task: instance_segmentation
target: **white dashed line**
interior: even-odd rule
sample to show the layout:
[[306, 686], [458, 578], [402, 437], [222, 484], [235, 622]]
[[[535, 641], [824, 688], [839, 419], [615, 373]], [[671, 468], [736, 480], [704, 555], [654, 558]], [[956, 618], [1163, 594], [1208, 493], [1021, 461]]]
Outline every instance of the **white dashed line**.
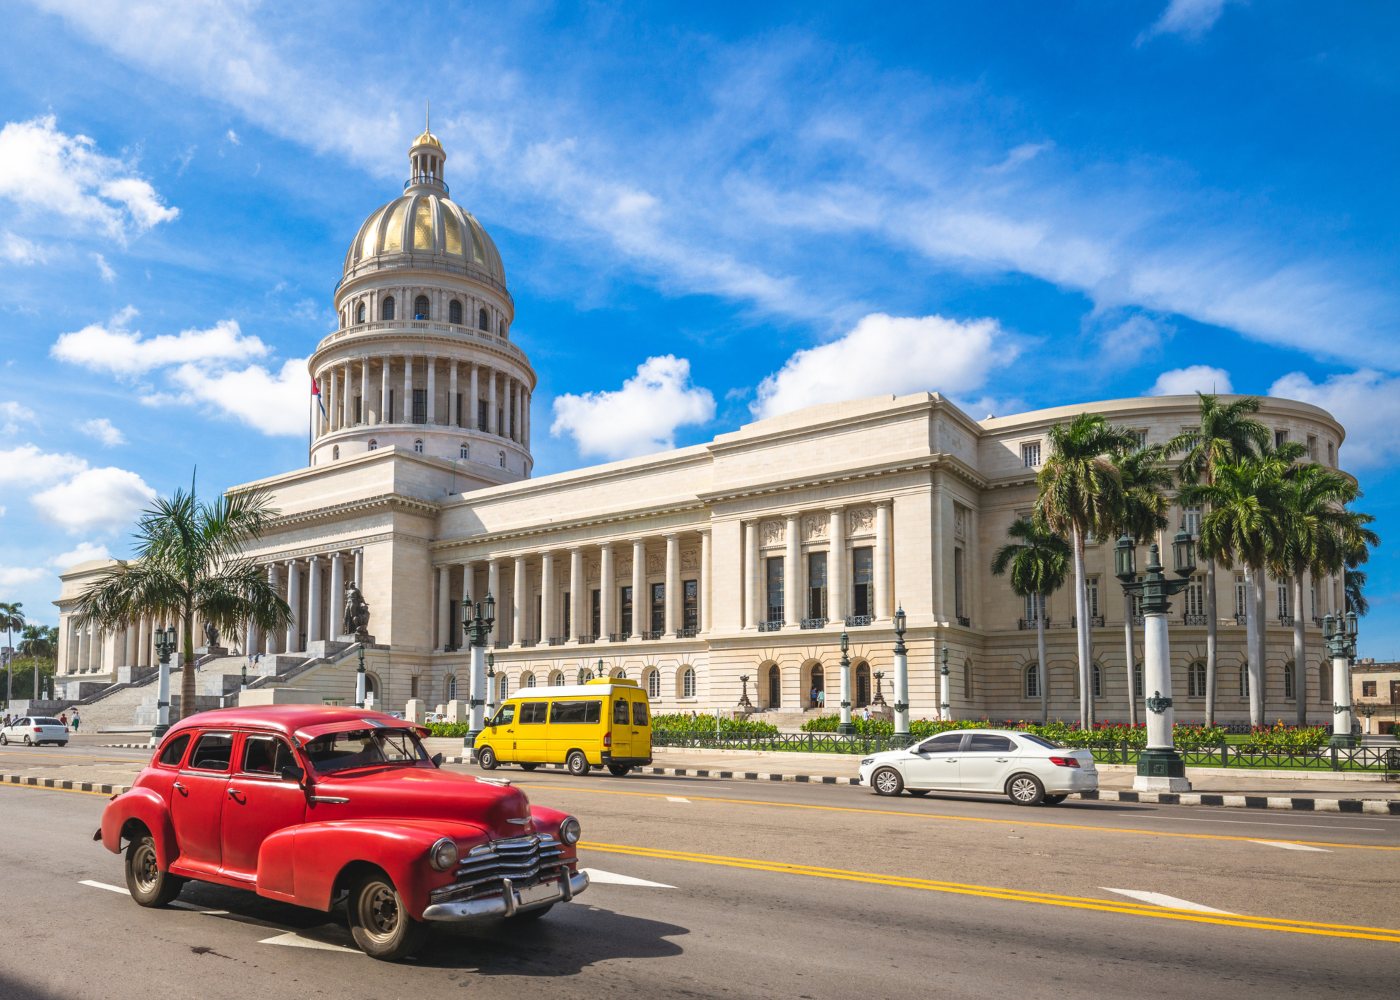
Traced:
[[80, 880], [78, 884], [90, 887], [100, 889], [125, 895], [129, 895], [129, 891], [124, 887], [117, 886], [92, 880]]
[[683, 797], [679, 797], [667, 796], [667, 801], [673, 803], [679, 803], [690, 804], [690, 799]]
[[1327, 853], [1332, 853], [1327, 849], [1285, 841], [1257, 840], [1252, 840], [1251, 842], [1267, 846], [1288, 850]]
[[260, 940], [259, 944], [274, 945], [353, 954], [364, 954], [357, 949], [347, 947], [300, 936], [294, 932], [288, 932], [283, 934]]
[[670, 885], [646, 880], [630, 876], [589, 868], [581, 870], [587, 873], [592, 883], [599, 884], [607, 884], [642, 887], [666, 888], [671, 889], [677, 887]]
[[1126, 896], [1150, 904], [1175, 909], [1190, 910], [1199, 912], [1221, 914], [1229, 914], [1229, 912], [1167, 895], [1148, 891], [1134, 890], [1106, 887], [1101, 887], [1106, 891]]

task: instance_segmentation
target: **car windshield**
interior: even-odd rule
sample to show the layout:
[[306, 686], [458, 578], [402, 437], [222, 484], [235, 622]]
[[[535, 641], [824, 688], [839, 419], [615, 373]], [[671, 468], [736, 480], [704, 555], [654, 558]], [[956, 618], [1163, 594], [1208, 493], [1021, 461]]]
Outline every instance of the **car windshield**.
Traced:
[[1038, 746], [1051, 749], [1062, 749], [1063, 745], [1046, 739], [1037, 735], [1029, 733], [1019, 733], [1019, 737]]
[[318, 772], [328, 773], [369, 766], [409, 766], [429, 762], [429, 757], [414, 732], [404, 729], [359, 729], [324, 735], [308, 743], [305, 748], [307, 756]]

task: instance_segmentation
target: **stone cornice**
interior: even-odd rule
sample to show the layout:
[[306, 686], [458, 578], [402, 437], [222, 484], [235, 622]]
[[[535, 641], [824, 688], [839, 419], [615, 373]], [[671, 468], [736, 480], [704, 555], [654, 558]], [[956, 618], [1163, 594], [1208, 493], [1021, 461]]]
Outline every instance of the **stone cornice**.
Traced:
[[959, 458], [942, 452], [901, 461], [886, 461], [862, 467], [847, 468], [820, 475], [804, 475], [787, 479], [701, 493], [699, 498], [708, 504], [761, 496], [767, 496], [833, 484], [866, 480], [882, 476], [913, 472], [941, 470], [950, 472], [978, 489], [986, 488], [986, 480]]
[[[430, 550], [436, 553], [462, 548], [543, 536], [662, 517], [705, 510], [705, 505], [698, 501], [641, 507], [595, 517], [556, 521], [541, 525], [483, 533], [466, 537], [438, 541], [430, 545]], [[672, 530], [702, 530], [708, 526], [708, 515], [702, 525], [680, 526]], [[607, 540], [589, 539], [588, 545], [601, 544]], [[561, 542], [560, 548], [567, 543]]]
[[277, 517], [270, 522], [269, 531], [328, 520], [340, 520], [350, 516], [379, 512], [402, 512], [436, 518], [440, 510], [439, 504], [399, 494], [389, 493], [363, 499], [325, 506]]

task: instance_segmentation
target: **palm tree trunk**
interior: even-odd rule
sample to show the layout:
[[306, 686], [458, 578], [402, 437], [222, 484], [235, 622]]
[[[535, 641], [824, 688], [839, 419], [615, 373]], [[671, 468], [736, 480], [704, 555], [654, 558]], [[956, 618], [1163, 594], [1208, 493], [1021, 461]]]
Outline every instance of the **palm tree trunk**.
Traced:
[[1251, 595], [1251, 607], [1254, 626], [1252, 635], [1253, 649], [1251, 655], [1251, 716], [1257, 710], [1259, 720], [1258, 725], [1265, 725], [1267, 712], [1266, 693], [1266, 648], [1265, 593], [1264, 572], [1262, 568], [1253, 572], [1253, 589]]
[[1134, 683], [1135, 675], [1134, 644], [1132, 605], [1132, 598], [1130, 593], [1124, 590], [1124, 614], [1125, 660], [1127, 675], [1128, 718], [1130, 725], [1135, 727], [1137, 723], [1137, 712], [1136, 695]]
[[1303, 574], [1301, 570], [1293, 579], [1293, 628], [1294, 690], [1296, 702], [1296, 724], [1300, 727], [1306, 726], [1307, 708], [1307, 674], [1305, 660], [1303, 602]]
[[1216, 568], [1213, 560], [1207, 560], [1206, 567], [1205, 611], [1207, 619], [1206, 648], [1206, 671], [1205, 726], [1212, 727], [1215, 723], [1218, 645], [1218, 621], [1216, 603]]
[[[181, 691], [181, 708], [178, 718], [186, 718], [195, 713], [196, 689], [195, 664], [193, 634], [193, 610], [187, 607], [181, 622], [183, 648], [181, 660], [182, 666]], [[172, 713], [171, 722], [177, 721], [177, 717]]]
[[1074, 553], [1076, 623], [1077, 634], [1080, 707], [1079, 720], [1081, 728], [1087, 729], [1092, 727], [1091, 651], [1091, 624], [1088, 618], [1087, 593], [1085, 587], [1084, 541], [1079, 529], [1076, 525], [1072, 530], [1072, 541]]
[[1258, 657], [1257, 633], [1259, 626], [1259, 617], [1255, 599], [1256, 591], [1255, 571], [1247, 566], [1244, 571], [1246, 594], [1246, 649], [1249, 707], [1251, 726], [1263, 726], [1262, 667]]
[[1037, 595], [1038, 603], [1037, 632], [1038, 672], [1039, 690], [1041, 705], [1041, 724], [1045, 726], [1048, 722], [1048, 691], [1047, 687], [1048, 673], [1046, 661], [1046, 622], [1045, 618], [1046, 610], [1046, 594]]

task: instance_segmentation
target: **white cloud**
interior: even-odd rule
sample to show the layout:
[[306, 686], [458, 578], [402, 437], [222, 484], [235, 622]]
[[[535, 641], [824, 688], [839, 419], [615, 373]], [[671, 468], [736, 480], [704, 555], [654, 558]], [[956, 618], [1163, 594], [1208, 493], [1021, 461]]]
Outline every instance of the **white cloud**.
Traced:
[[47, 520], [70, 531], [114, 531], [131, 526], [157, 493], [134, 472], [114, 467], [103, 467], [86, 470], [61, 483], [35, 494], [31, 499], [39, 514]]
[[53, 114], [21, 122], [8, 122], [0, 132], [0, 196], [10, 199], [24, 212], [58, 215], [74, 223], [95, 223], [108, 237], [123, 239], [175, 218], [179, 210], [165, 206], [152, 185], [135, 175], [129, 163], [98, 152], [92, 138], [59, 132]]
[[1194, 41], [1203, 36], [1216, 22], [1223, 12], [1227, 0], [1170, 0], [1166, 8], [1156, 21], [1138, 37], [1137, 44], [1141, 44], [1152, 37], [1164, 34], [1175, 34]]
[[269, 349], [258, 337], [242, 335], [238, 322], [224, 319], [207, 329], [186, 329], [175, 335], [158, 335], [146, 338], [141, 332], [127, 329], [137, 312], [129, 306], [111, 318], [106, 324], [94, 323], [78, 331], [62, 334], [50, 350], [51, 357], [93, 370], [109, 372], [121, 376], [133, 376], [161, 367], [187, 363], [212, 364], [242, 361], [267, 355]]
[[1194, 365], [1178, 369], [1169, 370], [1161, 373], [1154, 384], [1148, 391], [1148, 395], [1158, 396], [1165, 395], [1189, 395], [1198, 392], [1209, 394], [1228, 394], [1233, 392], [1231, 380], [1228, 372], [1221, 368], [1204, 365]]
[[1100, 331], [1096, 336], [1099, 358], [1126, 367], [1135, 366], [1146, 358], [1157, 353], [1174, 331], [1171, 327], [1144, 314], [1135, 314], [1123, 321]]
[[115, 271], [109, 264], [103, 254], [99, 253], [93, 253], [93, 258], [99, 270], [100, 276], [105, 283], [110, 283], [114, 282], [117, 276]]
[[666, 355], [648, 358], [619, 390], [560, 395], [553, 402], [554, 420], [550, 432], [555, 436], [572, 435], [581, 454], [617, 459], [673, 448], [676, 428], [705, 423], [713, 418], [716, 406], [711, 392], [690, 382], [689, 360]]
[[121, 431], [112, 424], [108, 418], [93, 418], [79, 423], [77, 427], [81, 432], [95, 438], [104, 445], [108, 447], [118, 446], [127, 442]]
[[1269, 390], [1269, 395], [1312, 403], [1330, 412], [1344, 427], [1347, 435], [1343, 454], [1346, 467], [1372, 467], [1392, 464], [1400, 455], [1400, 436], [1395, 431], [1400, 425], [1400, 378], [1365, 369], [1334, 375], [1316, 384], [1303, 372], [1292, 372], [1275, 381]]
[[64, 453], [46, 453], [33, 444], [24, 444], [10, 449], [0, 450], [0, 486], [35, 486], [53, 482], [87, 469], [87, 462], [76, 456]]
[[21, 425], [35, 422], [38, 418], [33, 411], [19, 402], [12, 401], [0, 401], [0, 433], [6, 436], [11, 436], [18, 433]]
[[83, 541], [70, 551], [55, 556], [48, 561], [51, 566], [61, 570], [82, 562], [111, 559], [111, 554], [105, 545], [87, 541]]
[[171, 373], [171, 381], [182, 390], [178, 395], [166, 394], [142, 400], [159, 405], [176, 402], [203, 407], [218, 414], [231, 417], [267, 435], [284, 436], [305, 435], [307, 428], [310, 384], [306, 358], [288, 359], [276, 373], [256, 364], [239, 370], [208, 371], [193, 365], [182, 365]]
[[7, 230], [0, 232], [0, 260], [19, 265], [29, 265], [42, 263], [46, 260], [46, 256], [42, 249], [32, 242], [17, 234]]
[[758, 387], [757, 400], [749, 406], [756, 416], [767, 417], [796, 410], [817, 403], [919, 391], [936, 391], [955, 397], [981, 389], [992, 370], [1013, 360], [1019, 352], [994, 319], [981, 319], [965, 322], [939, 316], [895, 317], [877, 312], [863, 318], [851, 331], [835, 341], [795, 353], [779, 371], [766, 377]]
[[231, 128], [226, 131], [226, 140], [231, 144], [235, 146], [241, 145], [241, 141], [237, 133]]
[[11, 588], [23, 586], [37, 582], [51, 576], [51, 572], [40, 568], [5, 566], [0, 566], [0, 587]]

